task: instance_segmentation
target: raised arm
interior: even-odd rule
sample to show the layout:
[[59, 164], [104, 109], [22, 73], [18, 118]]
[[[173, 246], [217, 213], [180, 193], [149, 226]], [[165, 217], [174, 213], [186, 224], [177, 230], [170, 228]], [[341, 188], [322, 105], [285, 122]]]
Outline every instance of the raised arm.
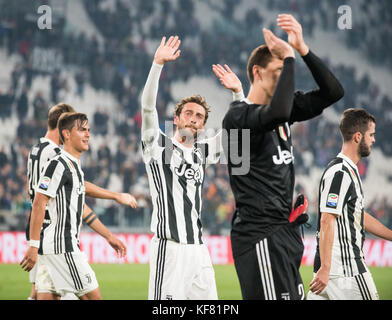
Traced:
[[159, 128], [158, 113], [157, 115], [156, 104], [159, 84], [159, 80], [163, 66], [167, 62], [176, 60], [180, 55], [181, 51], [178, 49], [181, 42], [176, 35], [176, 37], [171, 36], [166, 43], [166, 37], [163, 37], [160, 44], [155, 53], [153, 63], [151, 68], [143, 91], [141, 100], [142, 108], [142, 140], [148, 143], [152, 141], [156, 135]]
[[223, 87], [233, 92], [233, 101], [239, 101], [245, 98], [242, 87], [242, 83], [241, 82], [237, 76], [230, 68], [226, 63], [223, 68], [220, 64], [214, 65], [216, 64], [212, 65], [212, 69], [214, 73], [220, 81]]
[[[277, 21], [277, 25], [283, 29], [288, 35], [288, 42], [301, 56], [311, 72], [313, 77], [319, 88], [309, 92], [301, 96], [297, 96], [296, 106], [301, 105], [302, 109], [298, 113], [293, 115], [293, 121], [297, 121], [306, 120], [318, 115], [327, 107], [336, 102], [344, 96], [344, 90], [341, 84], [328, 68], [309, 48], [303, 39], [302, 28], [301, 24], [291, 15], [287, 14], [279, 14]], [[299, 111], [294, 108], [293, 111]]]

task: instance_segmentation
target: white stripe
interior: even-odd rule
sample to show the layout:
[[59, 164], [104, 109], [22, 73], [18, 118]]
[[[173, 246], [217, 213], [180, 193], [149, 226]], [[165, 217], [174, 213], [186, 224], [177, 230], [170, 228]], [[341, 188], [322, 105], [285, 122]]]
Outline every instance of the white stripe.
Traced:
[[260, 273], [261, 277], [261, 281], [263, 286], [263, 291], [265, 296], [265, 300], [269, 300], [268, 292], [267, 291], [266, 286], [266, 282], [264, 272], [264, 270], [261, 259], [261, 255], [260, 251], [261, 251], [260, 247], [260, 243], [257, 243], [256, 246], [256, 250], [259, 266]]
[[272, 297], [275, 301], [276, 299], [276, 293], [274, 285], [274, 281], [272, 271], [272, 266], [270, 261], [270, 257], [268, 247], [267, 237], [265, 240], [264, 238], [265, 252], [267, 260], [266, 263], [268, 269], [270, 281], [271, 281], [272, 291]]

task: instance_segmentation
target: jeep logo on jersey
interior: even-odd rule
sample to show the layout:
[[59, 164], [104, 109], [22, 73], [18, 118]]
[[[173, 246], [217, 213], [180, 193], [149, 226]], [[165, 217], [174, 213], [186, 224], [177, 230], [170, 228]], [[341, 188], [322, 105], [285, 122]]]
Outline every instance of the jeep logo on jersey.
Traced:
[[187, 168], [187, 166], [188, 165], [184, 164], [179, 167], [180, 168], [175, 168], [174, 170], [176, 174], [180, 177], [184, 176], [187, 180], [194, 180], [199, 183], [201, 183], [201, 174], [200, 170], [196, 170], [192, 168]]
[[287, 164], [285, 165], [292, 163], [290, 162], [294, 162], [293, 147], [291, 147], [291, 152], [287, 150], [282, 150], [280, 146], [278, 146], [278, 155], [275, 155], [272, 157], [274, 164], [279, 165], [284, 164], [282, 163]]

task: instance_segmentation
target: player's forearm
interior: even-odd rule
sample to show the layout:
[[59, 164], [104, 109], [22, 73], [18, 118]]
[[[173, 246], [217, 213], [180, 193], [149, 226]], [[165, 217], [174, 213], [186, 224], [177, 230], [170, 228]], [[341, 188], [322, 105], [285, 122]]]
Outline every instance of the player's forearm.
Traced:
[[85, 208], [83, 215], [83, 220], [85, 224], [89, 226], [92, 230], [96, 232], [106, 239], [109, 239], [112, 235], [112, 234], [102, 223], [96, 215], [90, 208], [86, 207]]
[[30, 226], [30, 240], [40, 240], [40, 232], [43, 222], [45, 215], [45, 213], [47, 201], [45, 203], [45, 199], [41, 199], [40, 195], [38, 192], [33, 203], [31, 215]]
[[283, 68], [281, 73], [273, 96], [271, 100], [270, 105], [265, 108], [263, 114], [260, 114], [261, 121], [269, 123], [274, 122], [278, 123], [288, 121], [293, 107], [295, 75], [295, 58], [289, 57], [284, 59]]
[[86, 195], [93, 198], [105, 199], [116, 200], [116, 198], [118, 194], [109, 190], [102, 188], [93, 184], [89, 182], [85, 181]]
[[392, 241], [392, 230], [383, 225], [382, 223], [375, 218], [369, 214], [365, 212], [364, 217], [364, 226], [366, 231], [371, 233], [374, 235], [386, 240]]
[[332, 255], [332, 249], [334, 237], [334, 222], [335, 218], [330, 214], [322, 213], [322, 217], [320, 223], [320, 232], [319, 247], [320, 253], [321, 267], [326, 270], [330, 270]]
[[151, 68], [143, 91], [141, 100], [142, 108], [141, 112], [142, 120], [142, 141], [148, 141], [154, 137], [159, 126], [158, 116], [156, 108], [156, 103], [158, 91], [159, 84], [159, 80], [163, 66], [158, 64], [154, 62]]
[[160, 65], [154, 62], [151, 67], [145, 86], [143, 90], [141, 101], [142, 105], [142, 112], [151, 112], [155, 110], [158, 91], [159, 83], [160, 76], [164, 65]]
[[319, 87], [318, 93], [326, 102], [323, 107], [326, 107], [336, 102], [341, 99], [344, 95], [344, 90], [342, 86], [338, 80], [333, 74], [322, 60], [318, 57], [310, 50], [306, 55], [302, 57], [311, 72], [314, 79]]

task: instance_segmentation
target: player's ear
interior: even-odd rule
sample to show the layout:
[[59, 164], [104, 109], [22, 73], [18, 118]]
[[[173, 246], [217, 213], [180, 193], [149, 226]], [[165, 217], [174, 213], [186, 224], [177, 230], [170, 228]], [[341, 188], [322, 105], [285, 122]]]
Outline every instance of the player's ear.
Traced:
[[174, 117], [174, 125], [176, 125], [177, 127], [179, 120], [179, 118], [176, 114]]
[[62, 142], [64, 142], [69, 139], [71, 134], [69, 130], [67, 129], [63, 129], [62, 132], [63, 138], [64, 136], [64, 141]]
[[353, 135], [353, 138], [354, 142], [359, 144], [362, 138], [362, 135], [359, 131], [357, 132]]
[[262, 80], [262, 76], [261, 67], [257, 65], [254, 65], [252, 68], [253, 75], [254, 81], [257, 80]]

